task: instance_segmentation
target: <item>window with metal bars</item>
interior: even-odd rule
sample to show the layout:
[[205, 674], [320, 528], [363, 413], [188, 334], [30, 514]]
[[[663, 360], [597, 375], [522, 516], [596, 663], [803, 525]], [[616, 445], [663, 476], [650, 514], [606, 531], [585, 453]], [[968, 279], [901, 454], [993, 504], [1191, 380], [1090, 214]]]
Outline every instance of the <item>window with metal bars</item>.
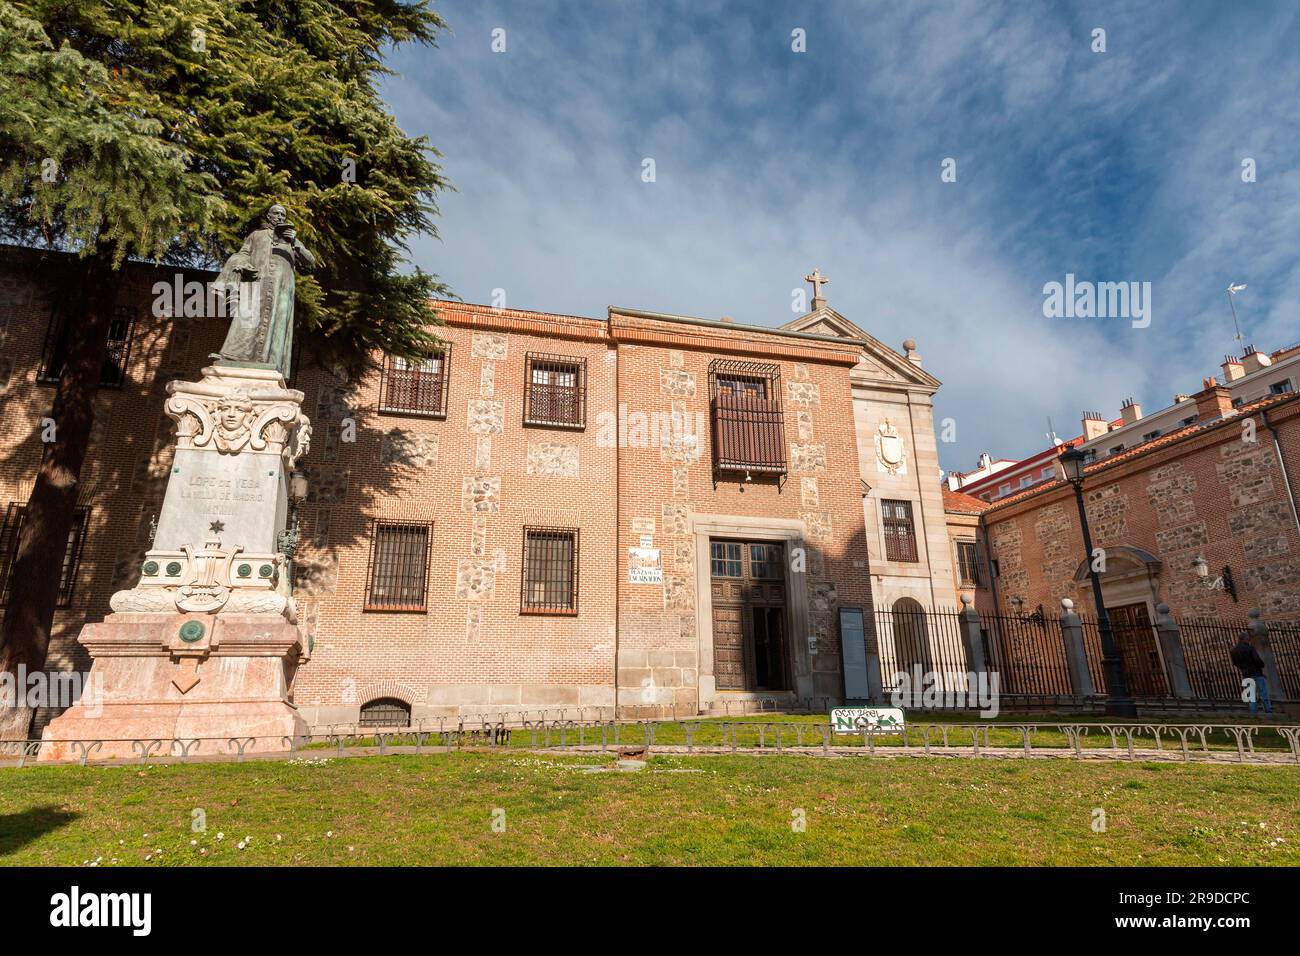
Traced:
[[376, 611], [426, 611], [428, 556], [432, 524], [375, 520], [372, 527], [370, 565], [368, 570], [365, 609]]
[[358, 724], [363, 727], [409, 727], [411, 718], [411, 706], [396, 698], [380, 698], [368, 702], [360, 708]]
[[709, 375], [715, 470], [782, 475], [786, 473], [784, 426], [780, 397], [780, 366], [717, 359], [710, 364]]
[[565, 529], [532, 527], [524, 529], [521, 598], [521, 613], [562, 614], [577, 614], [579, 533], [576, 529]]
[[527, 353], [525, 366], [526, 380], [524, 410], [524, 424], [563, 428], [585, 429], [586, 363], [585, 358], [539, 353]]
[[913, 521], [912, 505], [909, 501], [891, 500], [882, 500], [882, 513], [886, 560], [902, 562], [915, 562], [919, 560]]
[[[13, 581], [11, 571], [17, 555], [20, 532], [25, 519], [26, 505], [12, 501], [6, 510], [3, 523], [0, 527], [0, 606], [7, 606], [10, 600]], [[89, 513], [89, 508], [76, 508], [70, 529], [61, 566], [57, 606], [63, 608], [71, 605], [79, 563], [84, 546]]]
[[978, 550], [975, 541], [957, 541], [957, 553], [961, 582], [963, 586], [979, 587], [983, 586], [980, 570]]
[[[134, 311], [128, 307], [119, 307], [110, 321], [107, 337], [107, 349], [100, 374], [99, 387], [121, 388], [125, 381], [134, 324]], [[69, 312], [56, 308], [48, 326], [37, 381], [43, 384], [55, 384], [60, 380], [66, 362], [70, 338], [76, 323], [69, 321]]]
[[450, 346], [446, 345], [440, 352], [419, 361], [395, 356], [386, 356], [382, 377], [379, 409], [381, 412], [442, 418], [446, 417], [450, 362]]

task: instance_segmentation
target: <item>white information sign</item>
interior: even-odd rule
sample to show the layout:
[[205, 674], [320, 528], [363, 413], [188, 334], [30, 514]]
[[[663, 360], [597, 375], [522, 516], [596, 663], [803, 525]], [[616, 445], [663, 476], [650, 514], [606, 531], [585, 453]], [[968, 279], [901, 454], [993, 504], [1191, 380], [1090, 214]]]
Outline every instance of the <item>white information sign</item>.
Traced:
[[660, 585], [664, 582], [660, 549], [648, 548], [628, 548], [629, 562], [629, 584], [639, 584]]

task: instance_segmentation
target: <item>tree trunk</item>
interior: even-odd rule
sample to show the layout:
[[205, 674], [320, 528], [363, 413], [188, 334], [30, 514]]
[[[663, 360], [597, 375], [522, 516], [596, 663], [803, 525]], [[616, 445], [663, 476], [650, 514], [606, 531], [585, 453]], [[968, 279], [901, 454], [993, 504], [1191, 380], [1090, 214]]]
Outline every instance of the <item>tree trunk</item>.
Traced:
[[[15, 556], [10, 568], [11, 594], [0, 628], [0, 673], [12, 674], [17, 697], [0, 710], [0, 739], [27, 738], [35, 712], [25, 705], [23, 682], [18, 681], [20, 666], [30, 675], [45, 668], [66, 548], [77, 504], [80, 477], [93, 424], [95, 399], [107, 351], [107, 338], [123, 273], [112, 268], [112, 258], [102, 251], [79, 262], [68, 280], [74, 284], [66, 300], [66, 362], [58, 383], [51, 414], [54, 425], [53, 441], [46, 442], [33, 490], [28, 501]], [[39, 424], [36, 435], [42, 436], [46, 426]]]

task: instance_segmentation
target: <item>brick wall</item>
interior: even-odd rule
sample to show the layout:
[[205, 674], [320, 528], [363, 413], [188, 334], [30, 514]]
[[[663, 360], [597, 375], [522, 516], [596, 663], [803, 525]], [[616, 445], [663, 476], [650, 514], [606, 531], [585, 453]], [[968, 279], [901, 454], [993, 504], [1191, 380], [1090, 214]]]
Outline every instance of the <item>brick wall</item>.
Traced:
[[[1107, 550], [1107, 587], [1120, 575], [1136, 577], [1129, 548], [1148, 553], [1159, 562], [1151, 571], [1151, 601], [1164, 601], [1177, 616], [1242, 621], [1250, 607], [1258, 607], [1265, 621], [1300, 621], [1300, 541], [1273, 439], [1260, 410], [1245, 413], [1205, 427], [1177, 440], [1091, 468], [1086, 475], [1085, 500], [1094, 546]], [[1011, 597], [1023, 597], [1028, 608], [1041, 603], [1050, 614], [1058, 611], [1060, 598], [1072, 598], [1086, 613], [1095, 613], [1088, 580], [1078, 584], [1073, 579], [1084, 556], [1074, 492], [1061, 484], [989, 508], [985, 515], [992, 554], [1000, 566], [997, 588], [1004, 612]], [[1285, 464], [1293, 482], [1300, 478], [1300, 398], [1281, 395], [1265, 403], [1268, 417], [1276, 428]], [[1213, 581], [1229, 566], [1239, 595], [1235, 602], [1225, 590], [1208, 588], [1192, 566], [1197, 555], [1204, 555]]]
[[[362, 703], [385, 696], [405, 701], [415, 718], [470, 713], [614, 706], [626, 715], [693, 711], [699, 704], [702, 672], [698, 580], [698, 516], [727, 516], [782, 529], [807, 563], [788, 578], [806, 615], [788, 639], [800, 650], [799, 691], [836, 698], [842, 691], [837, 607], [871, 607], [849, 374], [854, 349], [801, 342], [796, 336], [696, 329], [652, 321], [600, 320], [441, 303], [451, 369], [445, 418], [382, 412], [379, 371], [348, 380], [306, 365], [293, 375], [315, 434], [304, 462], [311, 492], [298, 509], [301, 536], [295, 571], [295, 597], [314, 640], [313, 659], [295, 676], [294, 699], [314, 724], [355, 720]], [[172, 281], [176, 271], [133, 266], [120, 300], [136, 318], [124, 387], [101, 390], [81, 499], [92, 513], [72, 606], [57, 613], [50, 666], [84, 668], [88, 663], [75, 639], [82, 625], [107, 615], [110, 594], [135, 582], [171, 466], [172, 426], [161, 410], [166, 382], [195, 378], [224, 337], [225, 321], [154, 317], [152, 284]], [[39, 422], [52, 400], [53, 387], [35, 383], [62, 257], [9, 252], [0, 266], [0, 450], [0, 500], [25, 502], [40, 458]], [[712, 483], [707, 384], [709, 362], [718, 355], [769, 362], [780, 366], [789, 476], [783, 483]], [[414, 521], [432, 525], [424, 612], [368, 611], [364, 608], [374, 521]], [[520, 614], [523, 533], [529, 525], [580, 530], [578, 614]], [[524, 426], [525, 357], [531, 352], [569, 356], [586, 362], [586, 425], [582, 430]], [[663, 585], [629, 585], [627, 548], [639, 544], [645, 518], [662, 553]], [[698, 435], [670, 427], [630, 436], [628, 415], [635, 412], [707, 423]]]

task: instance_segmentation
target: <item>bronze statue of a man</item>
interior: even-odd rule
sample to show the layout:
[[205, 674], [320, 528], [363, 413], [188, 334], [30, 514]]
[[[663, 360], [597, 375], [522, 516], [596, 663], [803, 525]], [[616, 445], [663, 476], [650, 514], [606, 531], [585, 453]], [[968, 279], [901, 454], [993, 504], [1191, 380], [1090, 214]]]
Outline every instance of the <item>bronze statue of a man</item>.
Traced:
[[214, 283], [223, 294], [232, 320], [221, 351], [213, 356], [216, 365], [274, 369], [287, 379], [291, 362], [295, 293], [295, 270], [309, 271], [316, 266], [316, 259], [300, 242], [283, 206], [274, 203], [259, 227], [248, 235], [239, 251], [228, 259]]

